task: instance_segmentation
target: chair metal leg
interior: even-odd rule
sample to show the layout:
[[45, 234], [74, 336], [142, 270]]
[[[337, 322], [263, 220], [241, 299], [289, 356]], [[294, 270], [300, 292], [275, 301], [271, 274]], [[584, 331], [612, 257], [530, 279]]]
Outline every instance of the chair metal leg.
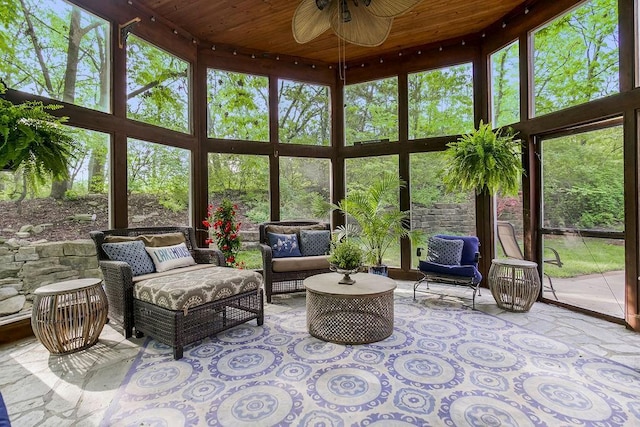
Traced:
[[555, 299], [558, 300], [558, 298], [556, 294], [555, 289], [554, 289], [551, 277], [547, 274], [545, 273], [544, 275], [548, 278], [549, 282], [549, 288], [553, 294]]

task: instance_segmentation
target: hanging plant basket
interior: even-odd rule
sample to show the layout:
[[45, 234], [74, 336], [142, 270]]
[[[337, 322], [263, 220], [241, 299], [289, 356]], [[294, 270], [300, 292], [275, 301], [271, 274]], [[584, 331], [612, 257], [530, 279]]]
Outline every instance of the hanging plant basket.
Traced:
[[462, 135], [457, 141], [447, 144], [448, 148], [445, 152], [447, 163], [443, 176], [443, 182], [447, 191], [452, 192], [465, 192], [472, 191], [478, 194], [486, 193], [493, 196], [499, 192], [503, 195], [517, 195], [520, 187], [520, 182], [523, 171], [521, 159], [521, 142], [516, 137], [516, 133], [511, 129], [500, 128], [495, 131], [492, 130], [490, 124], [485, 124], [481, 121], [478, 129], [468, 134]]

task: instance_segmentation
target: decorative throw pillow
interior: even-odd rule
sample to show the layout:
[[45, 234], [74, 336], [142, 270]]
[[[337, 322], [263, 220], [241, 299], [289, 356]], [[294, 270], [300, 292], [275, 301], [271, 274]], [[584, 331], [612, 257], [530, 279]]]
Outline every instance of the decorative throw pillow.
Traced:
[[300, 247], [302, 256], [315, 256], [328, 254], [330, 247], [330, 242], [331, 234], [330, 230], [304, 230], [300, 230]]
[[288, 257], [298, 257], [302, 256], [299, 246], [296, 234], [288, 234], [268, 233], [267, 235], [272, 252], [273, 258]]
[[134, 276], [151, 273], [155, 271], [154, 265], [151, 259], [145, 250], [144, 242], [140, 241], [129, 241], [131, 242], [109, 243], [102, 244], [102, 248], [109, 258], [116, 261], [123, 261], [130, 265]]
[[431, 237], [428, 242], [428, 246], [427, 261], [444, 265], [460, 265], [460, 261], [462, 256], [462, 252], [464, 244], [464, 240], [451, 240], [435, 237]]
[[176, 245], [164, 247], [144, 247], [149, 254], [157, 271], [162, 272], [178, 268], [196, 264], [196, 263], [184, 242]]

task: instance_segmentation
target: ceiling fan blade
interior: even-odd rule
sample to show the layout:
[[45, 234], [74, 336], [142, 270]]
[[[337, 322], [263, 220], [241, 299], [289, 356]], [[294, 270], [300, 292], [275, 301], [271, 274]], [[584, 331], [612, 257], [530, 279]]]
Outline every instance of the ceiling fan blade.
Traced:
[[[370, 6], [364, 6], [372, 15], [380, 17], [392, 18], [404, 14], [423, 0], [371, 0]], [[359, 6], [363, 8], [363, 5]]]
[[386, 39], [389, 34], [393, 20], [393, 18], [378, 17], [371, 14], [361, 3], [358, 7], [348, 7], [352, 18], [350, 22], [343, 22], [339, 13], [331, 13], [330, 18], [331, 28], [339, 37], [348, 42], [354, 44], [367, 47], [373, 47], [381, 45]]
[[294, 14], [292, 22], [292, 30], [294, 39], [301, 44], [309, 42], [330, 28], [330, 21], [329, 17], [337, 8], [336, 1], [332, 1], [329, 5], [322, 10], [318, 9], [315, 0], [302, 0]]

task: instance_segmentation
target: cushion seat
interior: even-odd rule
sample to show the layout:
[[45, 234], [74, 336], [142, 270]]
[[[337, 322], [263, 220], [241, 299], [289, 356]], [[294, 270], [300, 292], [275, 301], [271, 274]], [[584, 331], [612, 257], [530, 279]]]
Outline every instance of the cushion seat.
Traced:
[[474, 265], [446, 265], [425, 261], [419, 261], [419, 270], [424, 273], [427, 274], [431, 273], [436, 274], [452, 276], [456, 276], [462, 278], [473, 278], [472, 283], [479, 283], [482, 279], [482, 275]]
[[312, 270], [329, 269], [328, 255], [320, 255], [316, 256], [291, 257], [279, 258], [272, 258], [272, 270], [275, 272], [288, 272]]
[[261, 274], [249, 270], [243, 270], [208, 265], [207, 268], [192, 268], [186, 267], [168, 272], [173, 274], [156, 273], [146, 276], [155, 276], [155, 277], [142, 280], [138, 277], [133, 290], [134, 298], [171, 310], [178, 310], [186, 312], [191, 308], [253, 290], [260, 291], [263, 283]]

